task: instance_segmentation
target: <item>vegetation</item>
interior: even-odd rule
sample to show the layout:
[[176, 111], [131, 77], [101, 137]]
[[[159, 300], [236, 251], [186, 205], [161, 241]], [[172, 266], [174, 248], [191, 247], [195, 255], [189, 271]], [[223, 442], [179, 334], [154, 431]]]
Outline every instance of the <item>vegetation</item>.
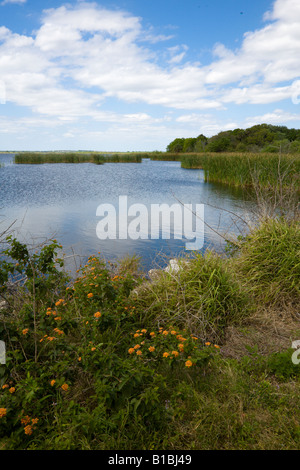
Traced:
[[216, 182], [220, 182], [236, 186], [243, 186], [241, 187], [251, 186], [255, 183], [265, 186], [269, 185], [273, 187], [278, 183], [280, 176], [284, 179], [284, 186], [296, 185], [300, 172], [300, 160], [299, 156], [290, 155], [258, 154], [222, 153], [218, 153], [210, 154], [206, 153], [201, 155], [182, 156], [181, 165], [184, 168], [200, 168], [204, 169], [205, 175], [205, 181]]
[[246, 129], [236, 129], [227, 131], [223, 131], [209, 138], [206, 137], [202, 134], [195, 138], [177, 138], [168, 145], [167, 152], [184, 153], [194, 152], [198, 153], [203, 152], [249, 152], [254, 153], [258, 152], [281, 153], [300, 153], [300, 129], [290, 129], [284, 126], [276, 126], [268, 124], [259, 124]]
[[130, 258], [115, 264], [105, 262], [99, 254], [93, 257], [78, 271], [77, 279], [70, 279], [63, 269], [63, 260], [59, 256], [60, 245], [54, 240], [34, 251], [9, 235], [0, 269], [1, 293], [6, 305], [0, 310], [1, 324], [0, 334], [7, 347], [6, 365], [0, 365], [0, 449], [58, 449], [115, 450], [160, 449], [164, 450], [221, 449], [298, 449], [300, 442], [300, 366], [292, 362], [291, 341], [299, 338], [300, 330], [296, 313], [299, 309], [300, 245], [299, 221], [276, 218], [267, 218], [231, 246], [232, 256], [224, 258], [212, 252], [180, 259], [178, 272], [158, 271], [151, 281], [139, 271], [138, 259]]
[[106, 158], [106, 162], [113, 163], [131, 163], [129, 162], [136, 163], [140, 163], [142, 160], [142, 154], [136, 153], [122, 153], [120, 154], [114, 154], [109, 157]]
[[20, 164], [32, 164], [55, 163], [90, 163], [99, 164], [119, 162], [125, 163], [129, 162], [137, 163], [141, 162], [141, 156], [138, 154], [114, 154], [112, 155], [102, 154], [95, 152], [22, 152], [15, 155], [15, 163]]

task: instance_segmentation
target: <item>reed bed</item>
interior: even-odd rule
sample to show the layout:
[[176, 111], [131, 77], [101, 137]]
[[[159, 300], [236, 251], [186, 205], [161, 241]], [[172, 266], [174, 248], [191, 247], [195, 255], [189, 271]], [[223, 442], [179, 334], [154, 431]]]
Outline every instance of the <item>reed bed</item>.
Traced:
[[284, 183], [287, 187], [294, 182], [300, 172], [300, 155], [289, 155], [259, 154], [243, 153], [239, 154], [233, 153], [208, 153], [206, 154], [196, 154], [188, 156], [182, 156], [181, 163], [182, 168], [195, 169], [203, 169], [205, 174], [205, 181], [226, 183], [235, 186], [243, 186], [241, 187], [253, 186], [254, 182], [264, 186], [270, 185], [274, 186], [277, 184], [279, 177], [284, 178]]
[[177, 153], [165, 152], [153, 152], [155, 153], [150, 153], [149, 156], [152, 159], [150, 160], [167, 161], [181, 161], [182, 157], [182, 155]]
[[135, 153], [121, 154], [123, 153], [117, 154], [113, 154], [110, 156], [105, 157], [105, 161], [108, 163], [140, 163], [142, 160], [142, 155], [140, 154]]
[[117, 162], [118, 163], [138, 163], [142, 161], [142, 156], [138, 154], [113, 154], [111, 155], [94, 152], [20, 152], [15, 155], [15, 164], [33, 164], [56, 163], [86, 163], [103, 164], [108, 162], [111, 163]]
[[74, 152], [20, 152], [15, 155], [15, 164], [32, 164], [55, 163], [83, 163], [90, 162], [99, 164], [104, 162], [104, 157], [101, 155], [96, 153]]

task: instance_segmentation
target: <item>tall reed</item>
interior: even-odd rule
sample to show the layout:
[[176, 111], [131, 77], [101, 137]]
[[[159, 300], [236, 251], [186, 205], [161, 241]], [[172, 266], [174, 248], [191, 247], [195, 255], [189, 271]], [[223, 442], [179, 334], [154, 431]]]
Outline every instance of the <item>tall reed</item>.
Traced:
[[121, 153], [119, 154], [117, 153], [110, 156], [106, 157], [106, 162], [109, 163], [139, 163], [142, 161], [142, 157], [140, 154], [136, 153], [125, 154]]
[[110, 155], [93, 152], [20, 152], [15, 155], [15, 164], [32, 164], [55, 163], [86, 163], [103, 164], [107, 162], [139, 163], [142, 159], [142, 156], [138, 154], [116, 154]]
[[244, 187], [253, 185], [255, 179], [260, 184], [264, 186], [269, 185], [274, 186], [277, 182], [280, 174], [284, 176], [286, 186], [292, 184], [300, 173], [300, 159], [299, 155], [289, 155], [259, 154], [243, 153], [239, 154], [233, 153], [208, 153], [182, 157], [181, 164], [182, 168], [196, 168], [203, 169], [205, 173], [205, 181], [226, 183], [231, 185]]

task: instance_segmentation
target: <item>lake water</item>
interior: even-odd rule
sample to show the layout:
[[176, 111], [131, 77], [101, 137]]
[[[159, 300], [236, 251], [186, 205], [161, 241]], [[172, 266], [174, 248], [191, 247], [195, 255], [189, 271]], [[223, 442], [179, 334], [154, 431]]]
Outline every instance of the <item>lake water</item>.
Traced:
[[[143, 268], [148, 270], [154, 267], [166, 265], [166, 260], [186, 252], [186, 239], [175, 239], [173, 230], [169, 238], [165, 240], [163, 232], [158, 239], [151, 238], [150, 227], [148, 239], [119, 239], [118, 234], [116, 239], [100, 240], [96, 232], [97, 226], [101, 218], [95, 214], [99, 205], [110, 204], [115, 208], [118, 216], [120, 196], [127, 197], [128, 208], [134, 204], [141, 204], [148, 209], [149, 215], [154, 204], [167, 204], [170, 208], [174, 203], [184, 208], [183, 204], [192, 204], [193, 210], [197, 205], [204, 205], [204, 222], [201, 226], [204, 231], [204, 242], [200, 251], [204, 252], [208, 248], [213, 248], [218, 251], [224, 250], [225, 242], [220, 234], [237, 234], [245, 228], [240, 218], [248, 220], [255, 205], [249, 196], [242, 191], [211, 183], [204, 183], [204, 171], [182, 169], [179, 162], [164, 162], [145, 159], [140, 163], [107, 163], [103, 165], [96, 165], [87, 163], [71, 164], [15, 165], [13, 154], [0, 154], [0, 232], [13, 222], [14, 235], [20, 240], [32, 244], [39, 243], [51, 238], [56, 238], [63, 246], [63, 251], [66, 255], [68, 269], [73, 270], [86, 261], [86, 258], [99, 252], [108, 260], [135, 254], [141, 258]], [[138, 219], [129, 216], [128, 222]]]

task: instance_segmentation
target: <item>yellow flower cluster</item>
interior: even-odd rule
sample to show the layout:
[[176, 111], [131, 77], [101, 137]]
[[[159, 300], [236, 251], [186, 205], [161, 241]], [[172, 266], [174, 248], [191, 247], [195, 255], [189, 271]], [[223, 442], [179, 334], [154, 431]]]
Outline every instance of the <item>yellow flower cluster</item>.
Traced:
[[[183, 359], [186, 354], [191, 353], [193, 349], [199, 349], [195, 343], [200, 339], [194, 334], [185, 335], [186, 330], [183, 330], [183, 334], [171, 327], [167, 329], [160, 327], [158, 331], [158, 334], [153, 331], [147, 332], [147, 329], [140, 329], [133, 333], [132, 334], [134, 338], [145, 337], [145, 340], [128, 349], [128, 353], [142, 356], [143, 352], [141, 348], [142, 345], [146, 344], [147, 350], [144, 351], [152, 353], [157, 350], [159, 356], [161, 353], [163, 360], [173, 360], [179, 356]], [[192, 358], [192, 356], [188, 356], [184, 363], [187, 368], [194, 366], [197, 362], [197, 360]], [[164, 342], [168, 345], [170, 349], [160, 352]], [[157, 337], [158, 338], [157, 345], [155, 340], [154, 344], [150, 345], [146, 342]], [[215, 344], [213, 346], [218, 349], [221, 348]], [[212, 344], [208, 342], [204, 344], [208, 346]], [[177, 346], [173, 341], [178, 341]], [[164, 338], [163, 342], [159, 337]], [[148, 361], [148, 356], [146, 356]]]
[[[216, 344], [214, 344], [213, 346], [218, 349], [221, 349], [219, 348], [221, 347]], [[210, 342], [206, 342], [205, 345], [208, 346], [212, 345]]]
[[[24, 431], [26, 435], [30, 435], [33, 433], [34, 427], [37, 423], [40, 420], [37, 418], [30, 418], [29, 416], [25, 416], [25, 417], [21, 419], [21, 424], [25, 425], [24, 426]], [[29, 424], [30, 423], [32, 424]]]
[[[178, 350], [172, 350], [171, 352], [165, 351], [162, 355], [163, 358], [175, 358], [179, 356], [179, 354], [184, 352], [184, 343], [188, 340], [183, 335], [178, 333], [175, 329], [171, 328], [168, 330], [160, 326], [158, 334], [160, 334], [165, 338], [167, 338], [169, 334], [176, 338], [179, 342], [178, 346]], [[146, 342], [142, 341], [140, 344], [136, 344], [135, 346], [128, 349], [128, 353], [132, 355], [134, 353], [141, 356], [143, 352], [140, 350], [141, 346]], [[133, 333], [133, 337], [136, 338], [143, 336], [147, 334], [147, 329], [140, 329]], [[148, 338], [154, 339], [156, 337], [156, 333], [153, 331], [148, 332]], [[157, 349], [152, 345], [147, 348], [149, 352], [153, 352]], [[189, 360], [185, 363], [187, 367], [191, 367], [193, 362]], [[191, 335], [192, 340], [199, 340], [196, 336]]]
[[48, 316], [53, 315], [55, 317], [54, 320], [59, 321], [62, 319], [61, 316], [58, 316], [57, 311], [52, 309], [53, 308], [48, 307], [50, 308], [47, 308], [46, 315]]
[[65, 333], [63, 331], [57, 328], [54, 328], [53, 332], [54, 330], [58, 335], [62, 335]]
[[5, 417], [7, 413], [7, 409], [5, 408], [0, 408], [0, 418], [4, 417], [4, 415]]

